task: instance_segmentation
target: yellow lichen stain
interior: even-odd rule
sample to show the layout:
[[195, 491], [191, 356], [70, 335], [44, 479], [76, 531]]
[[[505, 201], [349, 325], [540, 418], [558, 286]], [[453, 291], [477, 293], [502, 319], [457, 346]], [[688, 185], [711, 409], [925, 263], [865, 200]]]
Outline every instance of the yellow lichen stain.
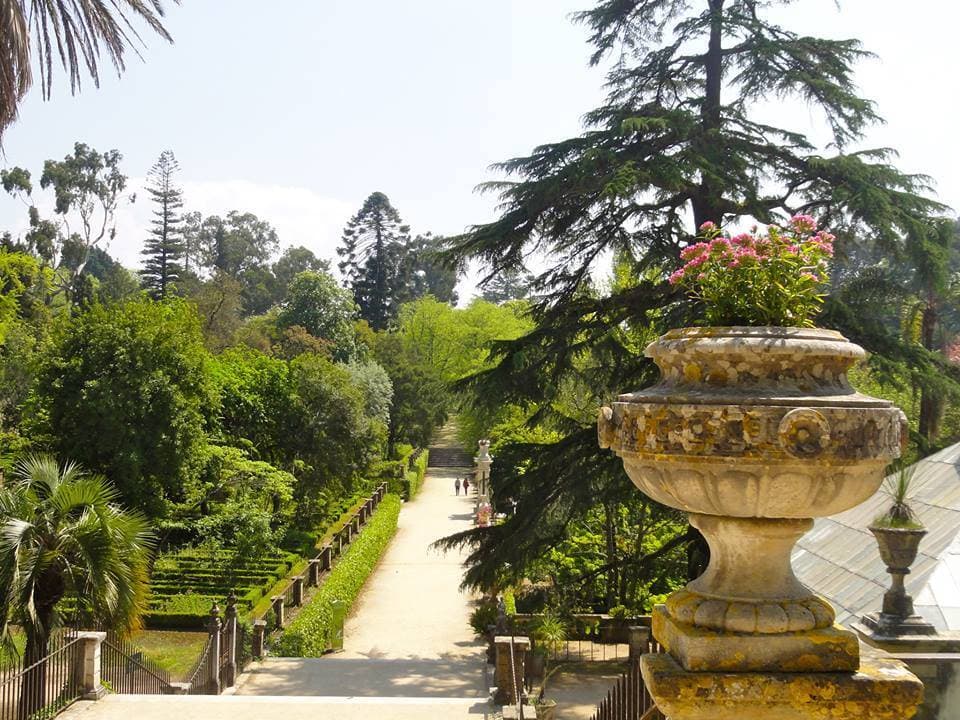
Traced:
[[701, 381], [701, 370], [698, 364], [692, 363], [686, 363], [683, 368], [683, 374], [686, 381], [693, 383]]

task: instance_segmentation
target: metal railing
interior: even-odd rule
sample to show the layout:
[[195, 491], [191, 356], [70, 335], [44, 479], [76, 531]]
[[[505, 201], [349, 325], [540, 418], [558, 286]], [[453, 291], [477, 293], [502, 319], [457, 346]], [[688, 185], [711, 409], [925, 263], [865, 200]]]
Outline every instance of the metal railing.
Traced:
[[164, 695], [176, 693], [176, 688], [172, 685], [169, 673], [145, 658], [141, 649], [110, 631], [101, 646], [101, 679], [112, 692], [120, 694], [143, 694]]
[[8, 658], [0, 668], [0, 720], [41, 720], [52, 717], [81, 695], [83, 686], [82, 643], [77, 639], [71, 637], [69, 631], [60, 631], [49, 639], [46, 656], [25, 666], [25, 658]]
[[665, 716], [657, 707], [642, 679], [640, 662], [635, 658], [631, 663], [628, 671], [622, 675], [608, 693], [606, 697], [599, 705], [591, 720], [666, 720]]
[[215, 677], [213, 670], [215, 666], [219, 668], [219, 657], [212, 652], [213, 641], [209, 636], [203, 650], [192, 670], [187, 676], [187, 694], [196, 695], [219, 694], [219, 689], [211, 679]]
[[553, 647], [549, 655], [550, 661], [575, 662], [626, 662], [630, 656], [629, 643], [606, 643], [590, 640], [575, 639], [566, 641]]

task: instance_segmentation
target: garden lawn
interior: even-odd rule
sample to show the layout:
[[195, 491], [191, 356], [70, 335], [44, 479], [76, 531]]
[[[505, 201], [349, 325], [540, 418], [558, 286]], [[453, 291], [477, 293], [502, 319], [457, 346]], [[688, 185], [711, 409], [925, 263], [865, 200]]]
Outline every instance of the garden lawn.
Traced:
[[157, 630], [142, 630], [131, 635], [131, 642], [142, 650], [145, 658], [169, 673], [173, 681], [182, 680], [193, 668], [204, 646], [208, 636], [208, 632], [192, 632]]

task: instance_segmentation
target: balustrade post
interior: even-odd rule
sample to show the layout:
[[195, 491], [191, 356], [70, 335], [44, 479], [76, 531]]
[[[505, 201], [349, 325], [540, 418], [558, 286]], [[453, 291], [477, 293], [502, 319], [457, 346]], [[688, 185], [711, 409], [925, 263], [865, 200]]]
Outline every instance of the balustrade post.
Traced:
[[285, 626], [284, 617], [284, 599], [283, 595], [271, 596], [272, 607], [275, 618], [275, 626], [277, 629], [281, 629]]
[[318, 558], [309, 559], [308, 566], [308, 585], [312, 587], [317, 587], [319, 584], [320, 566], [321, 560]]
[[80, 651], [73, 659], [78, 665], [73, 670], [77, 677], [81, 678], [82, 685], [81, 694], [82, 698], [88, 700], [99, 700], [106, 692], [101, 681], [101, 646], [106, 636], [107, 632], [87, 631], [81, 631], [73, 635], [80, 643]]
[[332, 567], [332, 547], [329, 543], [321, 550], [321, 570], [328, 573]]
[[220, 695], [220, 664], [221, 634], [222, 624], [219, 616], [221, 611], [215, 601], [211, 608], [208, 624], [209, 642], [209, 650], [210, 654], [208, 664], [209, 671], [207, 681], [208, 694]]
[[262, 658], [264, 655], [264, 650], [267, 624], [265, 620], [258, 620], [254, 622], [253, 628], [252, 645], [251, 653], [254, 658]]
[[227, 643], [227, 658], [223, 682], [225, 687], [234, 687], [237, 671], [236, 655], [238, 614], [237, 607], [237, 597], [232, 590], [227, 599], [227, 605], [225, 615], [224, 632], [220, 640]]
[[302, 575], [293, 578], [292, 591], [292, 602], [295, 607], [299, 607], [303, 605], [304, 585], [304, 578]]
[[[496, 636], [494, 640], [496, 651], [495, 678], [497, 690], [493, 701], [500, 706], [516, 705], [518, 693], [522, 692], [525, 672], [525, 658], [526, 652], [531, 646], [529, 638], [524, 636]], [[511, 662], [511, 643], [513, 647], [513, 662]]]

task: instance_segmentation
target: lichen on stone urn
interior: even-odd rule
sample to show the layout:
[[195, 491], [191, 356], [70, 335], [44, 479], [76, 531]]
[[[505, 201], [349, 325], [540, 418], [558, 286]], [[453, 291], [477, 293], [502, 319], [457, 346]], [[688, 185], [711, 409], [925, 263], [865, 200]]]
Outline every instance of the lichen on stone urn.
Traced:
[[637, 487], [660, 503], [691, 513], [691, 522], [701, 529], [711, 548], [711, 563], [704, 575], [667, 601], [667, 613], [680, 625], [721, 632], [769, 635], [822, 631], [833, 624], [833, 610], [794, 577], [790, 564], [790, 550], [814, 518], [840, 512], [863, 502], [879, 488], [885, 466], [899, 455], [905, 435], [905, 417], [892, 403], [857, 393], [850, 385], [846, 372], [866, 354], [835, 331], [814, 328], [686, 328], [669, 332], [645, 349], [661, 370], [661, 379], [649, 389], [623, 395], [599, 414], [598, 433], [601, 446], [611, 448], [623, 459], [625, 470]]

